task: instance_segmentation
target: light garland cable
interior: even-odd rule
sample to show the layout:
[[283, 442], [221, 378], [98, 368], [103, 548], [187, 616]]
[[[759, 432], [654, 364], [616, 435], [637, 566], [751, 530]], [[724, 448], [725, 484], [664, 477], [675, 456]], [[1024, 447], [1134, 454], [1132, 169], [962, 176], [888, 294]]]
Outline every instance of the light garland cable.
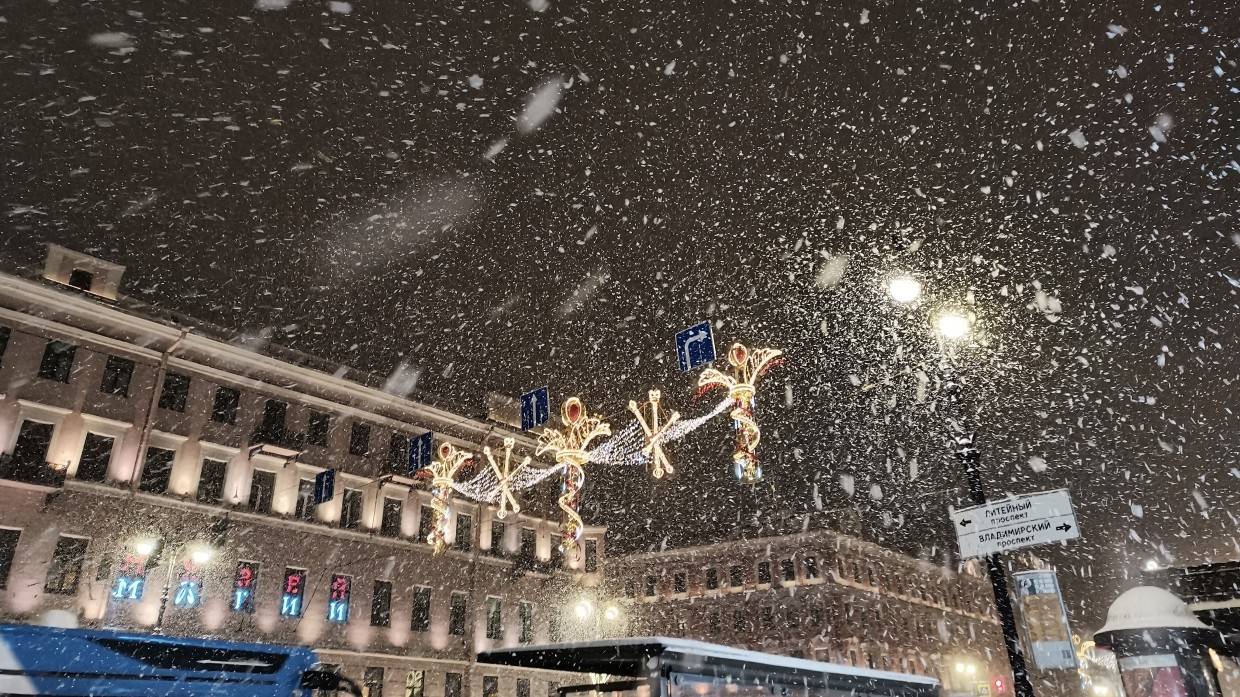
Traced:
[[730, 415], [733, 420], [736, 433], [736, 447], [733, 455], [734, 471], [738, 479], [751, 483], [762, 479], [762, 471], [756, 455], [756, 449], [760, 440], [760, 430], [754, 418], [755, 382], [783, 352], [776, 349], [763, 348], [751, 350], [739, 342], [733, 344], [728, 353], [728, 361], [733, 370], [733, 375], [728, 375], [714, 368], [705, 368], [699, 379], [699, 388], [705, 390], [720, 387], [727, 389], [732, 408]]

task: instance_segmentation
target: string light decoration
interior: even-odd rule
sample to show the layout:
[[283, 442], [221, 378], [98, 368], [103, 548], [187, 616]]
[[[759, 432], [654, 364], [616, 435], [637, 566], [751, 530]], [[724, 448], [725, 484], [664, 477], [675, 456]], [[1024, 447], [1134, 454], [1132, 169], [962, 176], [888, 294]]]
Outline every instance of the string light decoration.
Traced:
[[[629, 400], [628, 408], [635, 416], [645, 436], [645, 442], [640, 452], [650, 464], [652, 477], [660, 480], [666, 474], [673, 474], [674, 470], [662, 447], [667, 430], [680, 419], [680, 413], [671, 410], [666, 421], [661, 425], [659, 419], [661, 392], [657, 388], [648, 391], [648, 401], [640, 408], [635, 400]], [[642, 409], [648, 407], [649, 417], [644, 413]]]
[[503, 441], [504, 456], [502, 467], [498, 464], [489, 446], [483, 447], [483, 452], [496, 479], [494, 490], [498, 503], [497, 519], [504, 520], [507, 516], [510, 509], [513, 514], [519, 513], [521, 509], [512, 491], [514, 480], [525, 469], [529, 466], [532, 458], [528, 455], [524, 457], [514, 471], [511, 466], [512, 454], [516, 439], [507, 436]]
[[586, 451], [592, 441], [598, 437], [611, 435], [610, 425], [597, 416], [589, 415], [582, 401], [576, 397], [569, 397], [561, 407], [562, 431], [546, 429], [540, 434], [536, 456], [550, 451], [564, 472], [562, 493], [558, 500], [559, 506], [564, 513], [561, 548], [566, 556], [577, 550], [582, 533], [583, 521], [579, 514], [580, 492], [585, 480], [584, 466], [591, 457]]
[[698, 380], [699, 389], [704, 391], [719, 387], [726, 388], [732, 407], [730, 414], [733, 421], [736, 434], [736, 448], [733, 455], [735, 473], [738, 479], [751, 483], [762, 479], [762, 471], [756, 456], [756, 449], [760, 440], [760, 430], [754, 418], [755, 382], [768, 369], [773, 366], [773, 361], [783, 354], [781, 350], [768, 348], [750, 349], [738, 342], [731, 346], [727, 355], [733, 374], [728, 375], [714, 368], [705, 369]]
[[434, 554], [441, 554], [447, 547], [446, 533], [449, 517], [449, 503], [454, 487], [454, 480], [459, 470], [473, 458], [473, 454], [458, 449], [449, 442], [441, 442], [437, 450], [437, 459], [429, 466], [418, 473], [429, 473], [431, 480], [433, 523], [432, 527], [425, 540], [431, 545]]

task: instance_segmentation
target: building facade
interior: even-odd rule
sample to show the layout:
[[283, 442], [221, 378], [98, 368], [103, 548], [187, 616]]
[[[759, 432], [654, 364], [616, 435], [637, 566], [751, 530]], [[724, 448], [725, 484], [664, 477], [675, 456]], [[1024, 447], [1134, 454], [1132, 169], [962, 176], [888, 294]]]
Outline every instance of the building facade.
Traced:
[[1010, 674], [988, 580], [968, 565], [958, 573], [828, 529], [611, 558], [608, 563], [609, 590], [623, 599], [631, 634], [684, 637], [791, 656], [936, 677], [942, 682], [945, 694], [992, 695], [1010, 694]]
[[[435, 557], [425, 539], [433, 517], [429, 493], [409, 474], [427, 435], [474, 453], [513, 437], [519, 454], [533, 453], [534, 440], [501, 424], [466, 417], [395, 395], [356, 379], [346, 369], [274, 346], [241, 346], [217, 330], [137, 306], [119, 294], [124, 268], [53, 246], [40, 278], [0, 273], [0, 621], [37, 621], [52, 611], [73, 616], [82, 625], [308, 645], [375, 696], [440, 697], [547, 696], [562, 677], [552, 673], [476, 667], [472, 659], [479, 649], [558, 640], [574, 589], [597, 584], [603, 569], [604, 529], [587, 528], [583, 556], [566, 560], [557, 553], [558, 522], [523, 513], [498, 520], [494, 508], [457, 498], [451, 507], [447, 551]], [[333, 492], [316, 491], [316, 476], [333, 469]]]

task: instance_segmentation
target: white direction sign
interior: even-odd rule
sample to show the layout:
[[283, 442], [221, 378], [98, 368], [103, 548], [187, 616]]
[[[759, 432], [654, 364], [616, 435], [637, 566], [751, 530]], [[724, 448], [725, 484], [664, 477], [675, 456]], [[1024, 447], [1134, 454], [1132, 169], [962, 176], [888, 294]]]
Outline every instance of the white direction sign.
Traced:
[[956, 509], [950, 513], [962, 558], [982, 557], [997, 553], [1078, 538], [1080, 534], [1067, 490], [1050, 491], [1016, 496], [966, 508]]

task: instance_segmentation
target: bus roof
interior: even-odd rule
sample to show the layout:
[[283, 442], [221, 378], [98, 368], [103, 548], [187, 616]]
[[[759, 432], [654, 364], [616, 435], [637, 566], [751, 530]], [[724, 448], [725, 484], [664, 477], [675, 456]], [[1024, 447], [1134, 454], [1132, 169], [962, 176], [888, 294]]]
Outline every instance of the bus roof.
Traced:
[[793, 678], [820, 678], [824, 676], [837, 676], [910, 689], [915, 692], [937, 691], [938, 681], [929, 677], [862, 668], [770, 654], [692, 640], [661, 637], [639, 637], [585, 642], [527, 646], [483, 652], [478, 655], [478, 662], [562, 671], [603, 673], [616, 676], [637, 677], [650, 673], [648, 658], [657, 657], [663, 667], [697, 673], [705, 666], [733, 667], [751, 672], [761, 671]]

